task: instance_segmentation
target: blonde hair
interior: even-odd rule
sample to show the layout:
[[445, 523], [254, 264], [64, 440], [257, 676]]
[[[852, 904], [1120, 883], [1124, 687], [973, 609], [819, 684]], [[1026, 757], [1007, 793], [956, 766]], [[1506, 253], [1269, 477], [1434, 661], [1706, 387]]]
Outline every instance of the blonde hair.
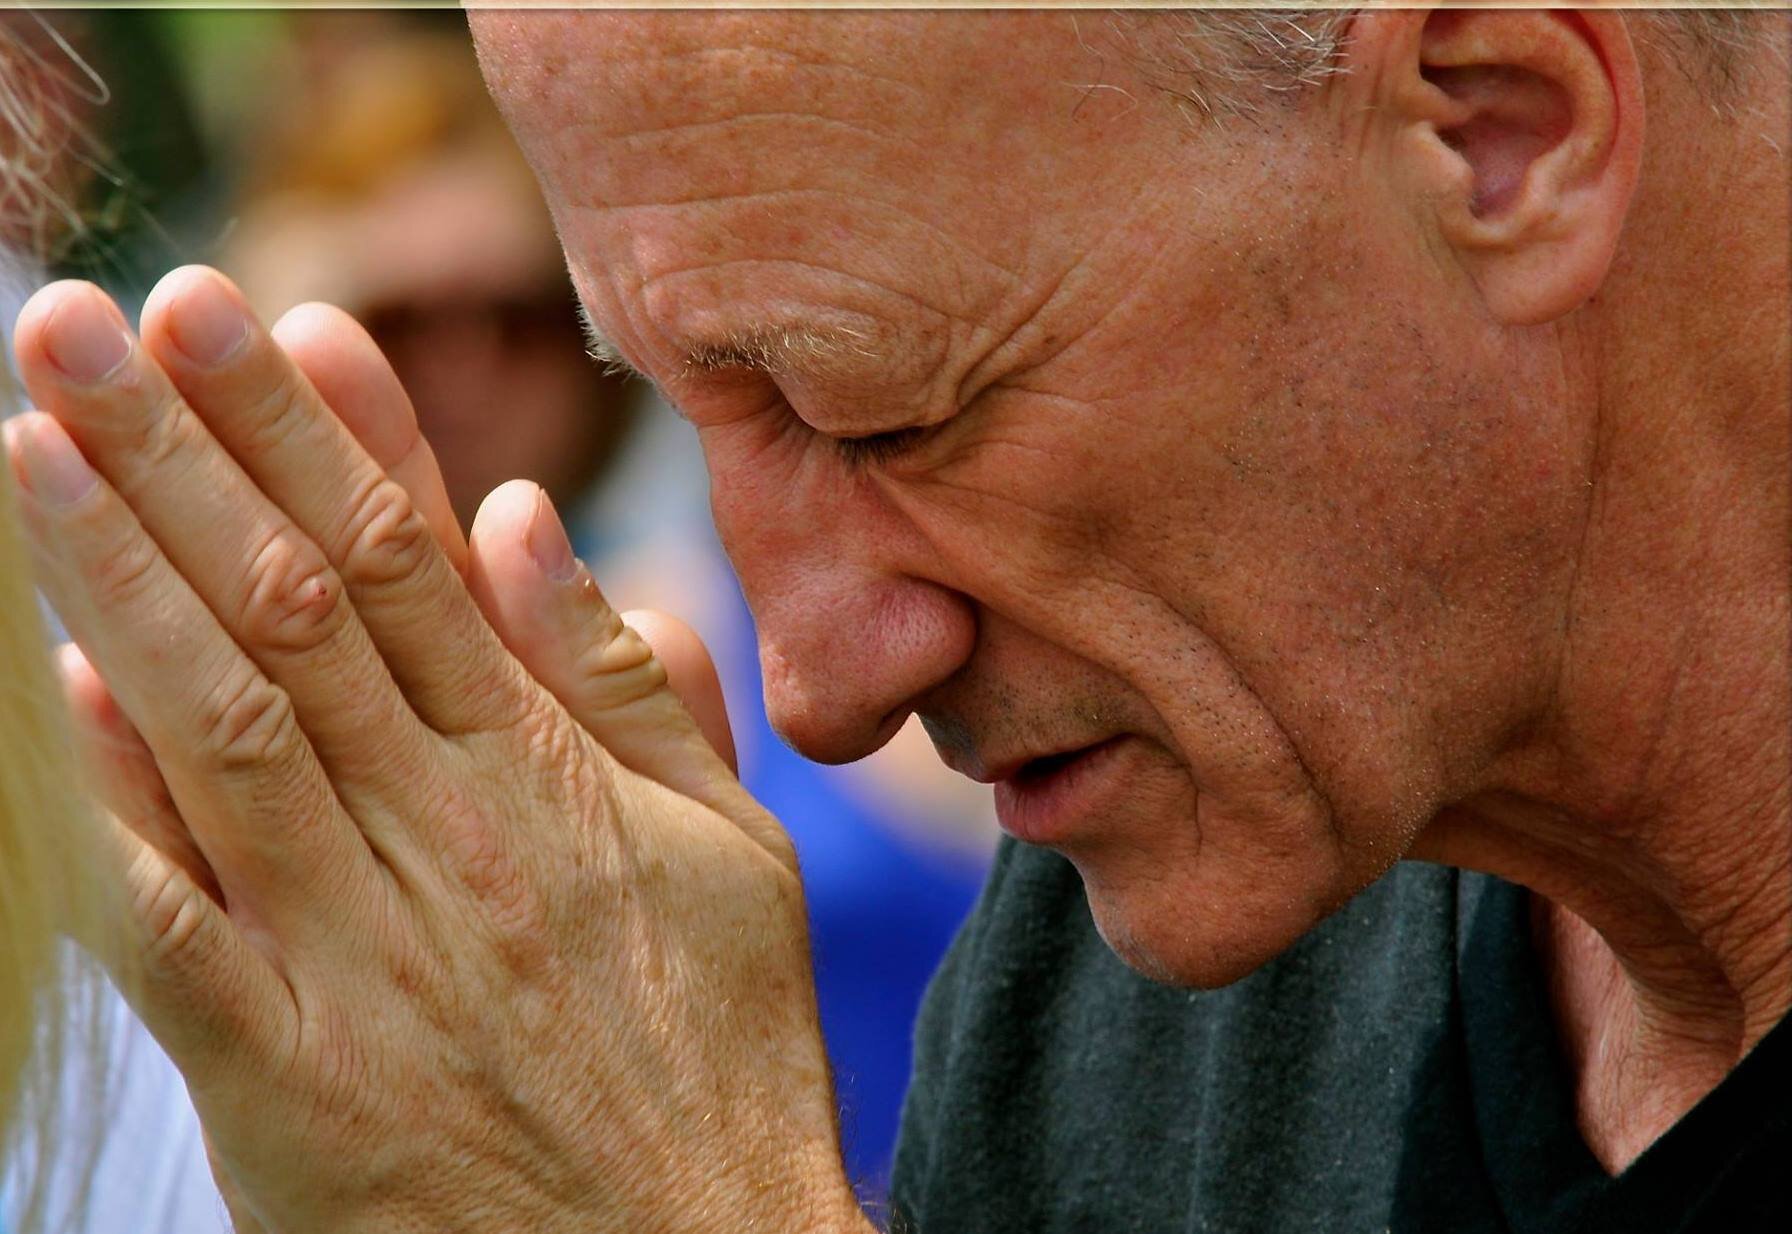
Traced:
[[[11, 468], [0, 462], [0, 1150], [0, 1187], [6, 1191], [8, 1234], [34, 1234], [51, 1228], [51, 1203], [66, 1222], [80, 1221], [106, 1121], [107, 1069], [114, 1023], [100, 970], [69, 939], [108, 945], [123, 937], [115, 882], [102, 869], [106, 820], [84, 798], [44, 619], [17, 513]], [[10, 328], [25, 295], [42, 279], [33, 256], [50, 250], [47, 238], [69, 213], [49, 161], [56, 123], [34, 67], [44, 61], [10, 29], [0, 29], [0, 419], [19, 409], [19, 390], [10, 367]]]
[[110, 1029], [99, 970], [66, 939], [116, 937], [101, 871], [98, 820], [82, 797], [49, 646], [16, 513], [10, 469], [0, 465], [0, 1134], [16, 1234], [30, 1234], [47, 1226], [51, 1180], [77, 1180], [68, 1201], [77, 1210], [99, 1153]]

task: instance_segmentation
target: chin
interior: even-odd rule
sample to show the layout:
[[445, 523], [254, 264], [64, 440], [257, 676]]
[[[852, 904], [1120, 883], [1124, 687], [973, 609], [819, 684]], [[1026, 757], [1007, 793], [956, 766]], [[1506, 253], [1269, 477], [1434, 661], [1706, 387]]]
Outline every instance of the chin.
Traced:
[[1128, 966], [1146, 978], [1162, 984], [1195, 989], [1216, 989], [1240, 980], [1286, 951], [1348, 898], [1348, 894], [1313, 896], [1304, 889], [1272, 897], [1260, 886], [1249, 896], [1221, 897], [1203, 890], [1198, 879], [1159, 876], [1135, 881], [1104, 880], [1079, 864], [1093, 921], [1104, 942]]

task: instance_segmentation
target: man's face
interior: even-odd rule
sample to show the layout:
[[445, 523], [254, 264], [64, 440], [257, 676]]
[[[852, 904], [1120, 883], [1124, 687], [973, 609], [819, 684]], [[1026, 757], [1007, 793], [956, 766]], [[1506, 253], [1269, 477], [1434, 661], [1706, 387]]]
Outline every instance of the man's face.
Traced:
[[1441, 805], [1488, 784], [1493, 761], [1545, 689], [1585, 460], [1553, 368], [1505, 340], [1428, 237], [1424, 215], [1392, 169], [1398, 136], [1323, 98], [1217, 127], [1183, 118], [1063, 15], [631, 14], [480, 14], [473, 23], [494, 89], [546, 188], [584, 305], [601, 331], [698, 426], [709, 465], [716, 521], [754, 608], [772, 721], [803, 753], [828, 761], [865, 755], [916, 710], [952, 767], [995, 782], [1005, 827], [1074, 861], [1104, 937], [1143, 972], [1200, 985], [1230, 981], [1273, 955], [1398, 858]]

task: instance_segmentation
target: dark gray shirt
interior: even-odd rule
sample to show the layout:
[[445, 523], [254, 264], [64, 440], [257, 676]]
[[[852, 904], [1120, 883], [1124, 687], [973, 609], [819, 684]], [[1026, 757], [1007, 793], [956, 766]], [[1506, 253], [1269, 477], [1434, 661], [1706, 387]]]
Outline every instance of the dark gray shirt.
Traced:
[[892, 1181], [894, 1228], [920, 1234], [1412, 1232], [1416, 1234], [1748, 1234], [1792, 1229], [1792, 1039], [1782, 1022], [1712, 1094], [1615, 1180], [1606, 1176], [1581, 1139], [1529, 940], [1527, 893], [1499, 880], [1431, 866], [1402, 864], [1272, 963], [1226, 989], [1199, 993], [1152, 984], [1124, 967], [1096, 935], [1075, 870], [1056, 855], [1006, 842], [987, 888], [930, 989], [917, 1031], [917, 1059]]

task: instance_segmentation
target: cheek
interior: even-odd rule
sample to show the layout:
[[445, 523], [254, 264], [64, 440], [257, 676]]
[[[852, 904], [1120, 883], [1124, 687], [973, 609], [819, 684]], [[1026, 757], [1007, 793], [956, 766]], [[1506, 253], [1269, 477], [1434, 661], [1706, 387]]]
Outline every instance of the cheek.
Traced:
[[[1561, 404], [1548, 369], [1490, 343], [1444, 350], [1445, 326], [1408, 321], [1398, 362], [1388, 363], [1377, 339], [1318, 347], [1322, 334], [1284, 336], [1236, 373], [1243, 409], [1216, 433], [1215, 450], [1179, 506], [1186, 551], [1165, 554], [1152, 584], [1199, 618], [1300, 753], [1347, 833], [1369, 847], [1399, 846], [1446, 800], [1473, 789], [1513, 725], [1542, 693], [1556, 616], [1566, 593], [1580, 518], [1585, 448], [1553, 409]], [[1455, 338], [1474, 340], [1474, 325], [1457, 322]]]
[[893, 469], [878, 484], [889, 505], [922, 533], [961, 587], [991, 608], [1007, 613], [1030, 609], [1061, 614], [1066, 627], [1085, 618], [1087, 585], [1133, 574], [1127, 560], [1136, 542], [1128, 535], [1129, 512], [1114, 503], [1132, 461], [1101, 432], [1102, 409], [999, 394], [963, 414], [966, 423], [948, 430], [949, 441], [919, 468]]
[[761, 555], [776, 555], [801, 544], [811, 516], [805, 513], [804, 482], [812, 465], [810, 440], [788, 417], [767, 411], [717, 424], [699, 427], [698, 434], [710, 480], [710, 499], [716, 529], [744, 584], [749, 581], [749, 565]]

